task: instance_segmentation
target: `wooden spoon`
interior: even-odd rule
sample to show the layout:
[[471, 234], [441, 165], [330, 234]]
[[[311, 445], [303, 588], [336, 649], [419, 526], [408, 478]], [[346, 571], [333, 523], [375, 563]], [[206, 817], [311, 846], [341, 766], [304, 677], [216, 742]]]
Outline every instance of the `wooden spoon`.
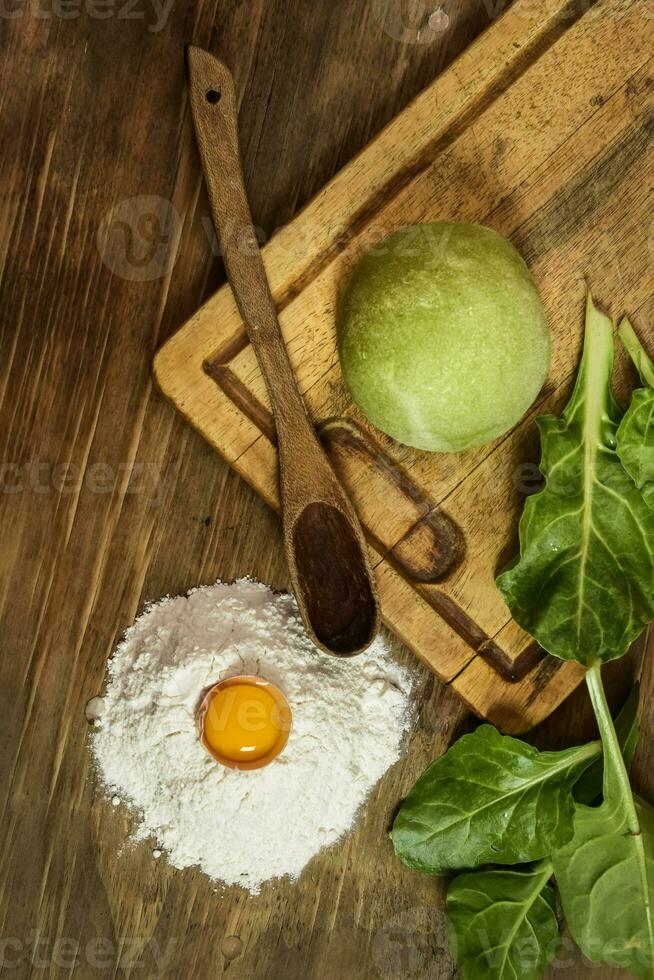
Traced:
[[312, 640], [325, 651], [344, 656], [354, 655], [369, 645], [379, 629], [379, 604], [365, 540], [358, 519], [334, 472], [310, 422], [289, 361], [252, 222], [239, 158], [236, 96], [231, 72], [217, 57], [191, 45], [186, 49], [191, 109], [214, 223], [221, 242], [223, 258], [232, 290], [266, 384], [276, 423], [280, 470], [280, 491], [285, 547], [292, 584], [303, 620]]

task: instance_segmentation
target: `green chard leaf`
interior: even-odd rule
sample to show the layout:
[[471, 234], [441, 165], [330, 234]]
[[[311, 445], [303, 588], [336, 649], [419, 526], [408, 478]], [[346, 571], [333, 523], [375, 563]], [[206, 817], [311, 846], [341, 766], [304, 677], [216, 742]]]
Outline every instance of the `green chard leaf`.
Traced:
[[588, 665], [596, 659], [607, 661], [621, 657], [654, 616], [654, 514], [624, 470], [616, 451], [616, 437], [621, 415], [610, 384], [614, 352], [611, 320], [596, 309], [589, 295], [587, 307], [584, 352], [573, 396], [560, 419], [550, 416], [539, 419], [542, 447], [541, 469], [545, 478], [545, 487], [527, 501], [520, 524], [520, 556], [513, 565], [499, 576], [498, 585], [516, 621], [554, 656]]
[[553, 869], [550, 860], [545, 860], [536, 864], [515, 869], [488, 870], [462, 874], [452, 880], [447, 894], [447, 911], [450, 933], [450, 944], [458, 964], [461, 980], [538, 980], [556, 955], [560, 945], [559, 927], [555, 911], [555, 891], [549, 883]]
[[554, 853], [552, 861], [566, 919], [572, 936], [584, 954], [592, 961], [610, 963], [628, 970], [638, 977], [654, 978], [654, 810], [633, 795], [603, 692], [599, 666], [588, 672], [587, 681], [602, 734], [605, 762], [602, 806], [594, 808], [579, 804], [576, 811], [574, 836], [565, 847]]
[[[559, 928], [555, 911], [555, 892], [549, 881], [554, 871], [550, 858], [530, 865], [467, 872], [453, 878], [448, 890], [447, 907], [451, 946], [456, 957], [462, 980], [537, 980], [556, 955], [560, 944]], [[618, 715], [615, 724], [616, 735], [627, 769], [632, 761], [639, 735], [638, 714], [639, 691], [635, 686]], [[593, 742], [598, 757], [584, 771], [574, 787], [574, 795], [577, 802], [592, 803], [601, 795], [603, 770], [601, 743]]]
[[519, 740], [501, 734], [491, 725], [483, 725], [474, 732], [459, 739], [450, 750], [427, 769], [414, 786], [397, 814], [391, 833], [396, 853], [408, 867], [434, 874], [444, 874], [489, 864], [516, 864], [541, 859], [566, 843], [573, 833], [574, 805], [572, 788], [582, 772], [602, 752], [598, 742], [558, 752], [542, 752]]
[[641, 492], [649, 507], [654, 510], [654, 366], [642, 346], [629, 320], [625, 318], [620, 325], [619, 334], [622, 341], [639, 371], [644, 387], [637, 389], [633, 394], [630, 405], [619, 427], [617, 434], [617, 450], [623, 466]]

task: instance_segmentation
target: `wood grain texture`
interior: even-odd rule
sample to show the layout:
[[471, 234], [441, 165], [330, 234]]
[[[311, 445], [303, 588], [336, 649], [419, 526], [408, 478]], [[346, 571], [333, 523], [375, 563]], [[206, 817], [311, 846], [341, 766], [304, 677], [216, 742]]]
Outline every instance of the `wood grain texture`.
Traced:
[[[0, 697], [0, 947], [8, 976], [60, 978], [145, 977], [315, 980], [453, 976], [444, 942], [440, 884], [410, 872], [393, 859], [385, 834], [396, 803], [426, 765], [469, 723], [458, 699], [418, 665], [417, 724], [402, 760], [379, 786], [351, 836], [312, 863], [301, 883], [267, 888], [256, 900], [236, 890], [217, 893], [200, 874], [173, 872], [144, 845], [123, 848], [130, 817], [97, 794], [86, 748], [85, 702], [102, 688], [106, 656], [146, 600], [248, 572], [280, 589], [288, 586], [275, 514], [152, 389], [149, 364], [156, 349], [223, 280], [207, 224], [209, 215], [188, 117], [181, 52], [186, 41], [216, 49], [236, 70], [248, 191], [256, 223], [267, 236], [287, 221], [482, 28], [498, 4], [461, 0], [446, 5], [452, 22], [446, 33], [412, 44], [410, 11], [396, 2], [287, 3], [280, 0], [220, 0], [215, 6], [174, 4], [158, 31], [155, 8], [145, 4], [102, 19], [80, 4], [78, 16], [60, 17], [48, 3], [15, 17], [0, 16], [0, 412], [0, 527], [2, 535]], [[536, 736], [548, 745], [570, 743], [589, 733], [587, 706], [581, 691]], [[644, 679], [644, 736], [635, 771], [640, 791], [652, 795], [651, 693], [654, 683], [650, 657]], [[617, 971], [585, 968], [574, 952], [553, 978], [617, 980]], [[642, 274], [644, 257], [624, 256], [624, 290]], [[462, 84], [472, 99], [486, 65], [471, 64]], [[615, 701], [623, 694], [633, 663], [615, 670]], [[564, 159], [557, 159], [549, 176], [553, 188], [566, 186]], [[520, 221], [520, 197], [499, 206], [507, 221]], [[225, 939], [237, 935], [242, 951], [230, 962], [222, 952]], [[524, 241], [537, 247], [543, 229], [528, 223]], [[595, 172], [606, 181], [614, 163], [605, 159]], [[574, 231], [572, 218], [558, 223], [560, 238]], [[393, 643], [400, 661], [412, 663], [410, 653]], [[593, 184], [579, 190], [590, 208]]]
[[[331, 420], [360, 434], [349, 447], [346, 485], [372, 542], [384, 622], [479, 714], [509, 731], [520, 732], [539, 722], [560, 703], [583, 677], [580, 668], [550, 660], [513, 622], [494, 581], [499, 567], [513, 555], [518, 518], [527, 492], [523, 475], [537, 457], [535, 416], [562, 410], [581, 352], [585, 280], [606, 305], [618, 297], [638, 311], [651, 296], [652, 278], [645, 261], [652, 201], [654, 92], [651, 85], [654, 26], [647, 1], [599, 0], [591, 9], [556, 0], [545, 15], [528, 0], [520, 0], [405, 110], [265, 248], [266, 266], [291, 361], [316, 426]], [[553, 345], [552, 369], [535, 406], [519, 426], [489, 446], [456, 455], [429, 454], [401, 446], [374, 429], [350, 401], [340, 371], [336, 349], [335, 312], [337, 298], [355, 262], [371, 244], [409, 223], [447, 217], [481, 221], [510, 237], [521, 248], [540, 284], [550, 316]], [[268, 502], [278, 508], [278, 448], [271, 434], [269, 395], [228, 286], [211, 298], [157, 354], [154, 371], [159, 385], [201, 433]], [[463, 559], [431, 579], [421, 570], [435, 533], [415, 511], [415, 499], [430, 500], [434, 518], [459, 530]], [[400, 493], [380, 494], [379, 485], [390, 472]], [[343, 469], [343, 444], [332, 445], [334, 465]], [[629, 272], [613, 258], [618, 253], [629, 258]], [[621, 378], [629, 360], [619, 347]], [[607, 242], [597, 247], [598, 226]]]

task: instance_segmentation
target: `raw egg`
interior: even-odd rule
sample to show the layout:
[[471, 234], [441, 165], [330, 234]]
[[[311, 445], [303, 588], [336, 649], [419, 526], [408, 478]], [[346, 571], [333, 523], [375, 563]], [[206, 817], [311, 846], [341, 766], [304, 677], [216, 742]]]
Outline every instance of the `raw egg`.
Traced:
[[276, 686], [263, 678], [249, 675], [239, 675], [219, 682], [206, 691], [198, 710], [198, 734], [204, 746], [215, 759], [227, 767], [244, 770], [261, 768], [278, 756], [286, 744], [291, 728], [291, 711], [283, 694]]

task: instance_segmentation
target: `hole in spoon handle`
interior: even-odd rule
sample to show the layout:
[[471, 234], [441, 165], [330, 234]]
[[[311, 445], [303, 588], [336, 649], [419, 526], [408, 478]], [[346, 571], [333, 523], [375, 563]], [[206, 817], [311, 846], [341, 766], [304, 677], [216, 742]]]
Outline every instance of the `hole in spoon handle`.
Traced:
[[332, 653], [342, 656], [351, 656], [366, 648], [374, 637], [378, 627], [378, 607], [371, 583], [366, 556], [350, 523], [341, 511], [327, 503], [311, 503], [302, 511], [293, 528], [292, 543], [298, 601], [320, 644]]

